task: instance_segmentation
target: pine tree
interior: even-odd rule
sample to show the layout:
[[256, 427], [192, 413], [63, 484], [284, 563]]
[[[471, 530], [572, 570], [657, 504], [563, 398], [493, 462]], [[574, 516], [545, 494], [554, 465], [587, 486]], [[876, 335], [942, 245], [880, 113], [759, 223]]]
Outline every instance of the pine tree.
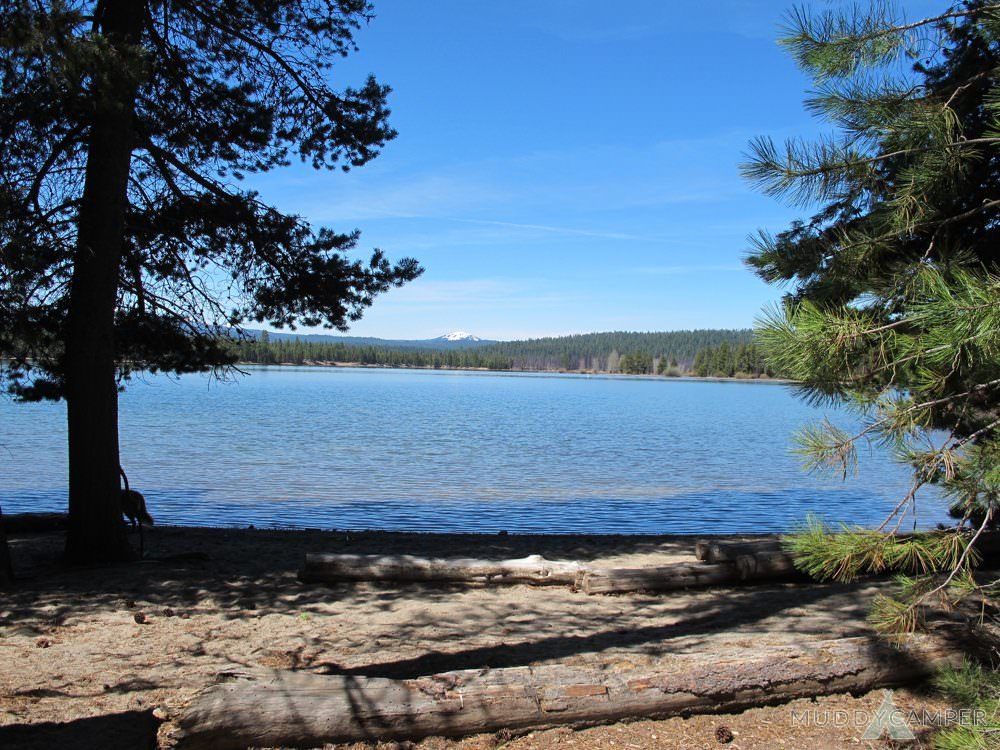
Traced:
[[358, 318], [378, 293], [415, 277], [421, 271], [413, 259], [392, 264], [377, 250], [368, 261], [350, 257], [359, 235], [312, 228], [299, 217], [279, 211], [237, 184], [245, 174], [270, 170], [298, 158], [318, 169], [341, 169], [365, 165], [395, 133], [388, 123], [387, 88], [371, 78], [359, 87], [332, 88], [330, 66], [354, 50], [353, 32], [372, 16], [367, 0], [10, 0], [0, 5], [0, 347], [8, 359], [2, 374], [9, 390], [23, 399], [66, 398], [69, 430], [69, 522], [66, 553], [73, 560], [121, 559], [129, 556], [119, 507], [118, 388], [133, 369], [187, 372], [230, 363], [233, 349], [216, 334], [249, 320], [340, 327]]
[[[826, 423], [807, 428], [799, 439], [809, 465], [848, 474], [858, 461], [858, 447], [872, 441], [886, 444], [913, 470], [911, 486], [900, 489], [900, 502], [878, 531], [850, 528], [838, 537], [816, 522], [794, 542], [803, 565], [816, 576], [850, 578], [865, 570], [895, 570], [911, 576], [898, 599], [881, 599], [874, 615], [883, 629], [900, 635], [916, 626], [926, 605], [970, 593], [989, 598], [990, 591], [976, 585], [968, 573], [976, 558], [973, 542], [998, 519], [1000, 491], [1000, 178], [1000, 3], [968, 2], [946, 5], [936, 17], [907, 21], [889, 3], [873, 2], [867, 12], [793, 10], [784, 44], [816, 82], [808, 107], [837, 131], [813, 144], [795, 140], [779, 146], [764, 137], [753, 142], [745, 174], [767, 192], [819, 210], [775, 237], [765, 231], [756, 236], [749, 264], [764, 280], [793, 287], [783, 305], [764, 314], [756, 334], [771, 368], [798, 381], [809, 400], [845, 405], [860, 413], [864, 427], [850, 435]], [[885, 535], [917, 521], [917, 495], [929, 482], [939, 484], [951, 498], [957, 526], [947, 532], [900, 539]]]

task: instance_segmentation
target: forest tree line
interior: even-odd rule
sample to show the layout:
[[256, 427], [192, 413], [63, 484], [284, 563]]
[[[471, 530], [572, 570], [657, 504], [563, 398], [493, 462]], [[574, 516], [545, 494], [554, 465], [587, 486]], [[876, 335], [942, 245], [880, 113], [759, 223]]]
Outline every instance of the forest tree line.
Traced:
[[353, 363], [368, 366], [425, 368], [596, 372], [674, 376], [726, 377], [769, 377], [775, 375], [767, 367], [748, 330], [701, 330], [660, 333], [611, 332], [498, 343], [440, 350], [371, 344], [359, 345], [336, 342], [315, 342], [298, 339], [273, 340], [265, 331], [257, 338], [233, 341], [238, 362], [271, 365], [294, 364]]

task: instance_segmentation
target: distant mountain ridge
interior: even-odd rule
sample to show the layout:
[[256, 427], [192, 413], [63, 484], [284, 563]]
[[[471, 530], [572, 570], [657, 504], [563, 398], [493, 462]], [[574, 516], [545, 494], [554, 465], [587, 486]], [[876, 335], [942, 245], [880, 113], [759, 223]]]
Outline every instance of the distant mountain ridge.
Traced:
[[342, 344], [347, 346], [370, 347], [381, 347], [395, 349], [442, 349], [475, 347], [491, 345], [499, 342], [478, 337], [463, 331], [455, 331], [432, 339], [385, 339], [374, 337], [363, 337], [328, 334], [302, 334], [291, 332], [280, 332], [246, 329], [245, 333], [252, 338], [261, 339], [265, 333], [270, 341], [301, 341], [305, 343], [330, 344]]
[[249, 339], [237, 343], [240, 361], [267, 364], [299, 364], [311, 362], [335, 362], [392, 367], [466, 368], [500, 370], [529, 370], [679, 374], [697, 369], [713, 373], [742, 372], [758, 374], [767, 371], [753, 343], [753, 332], [749, 329], [699, 329], [667, 332], [638, 332], [616, 331], [513, 341], [486, 341], [461, 331], [426, 340], [401, 340], [309, 334], [267, 333], [248, 330]]
[[[688, 330], [653, 332], [612, 331], [509, 341], [486, 340], [460, 330], [431, 339], [401, 340], [321, 334], [302, 334], [283, 332], [266, 332], [270, 342], [297, 342], [382, 350], [479, 350], [511, 361], [515, 367], [583, 369], [603, 369], [598, 361], [635, 352], [677, 359], [681, 363], [691, 364], [698, 351], [725, 343], [731, 345], [749, 344], [754, 336], [750, 329], [695, 329]], [[246, 330], [249, 337], [259, 339], [265, 334], [259, 330]]]

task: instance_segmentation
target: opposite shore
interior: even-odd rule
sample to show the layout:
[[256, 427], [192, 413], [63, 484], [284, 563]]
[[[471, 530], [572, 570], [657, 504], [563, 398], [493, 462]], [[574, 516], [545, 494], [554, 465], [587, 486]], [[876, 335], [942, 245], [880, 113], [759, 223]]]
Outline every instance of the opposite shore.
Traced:
[[789, 384], [795, 382], [789, 379], [761, 375], [739, 374], [732, 376], [700, 376], [692, 374], [677, 375], [616, 372], [599, 370], [506, 368], [438, 366], [424, 366], [401, 364], [387, 365], [345, 361], [329, 361], [308, 360], [301, 362], [282, 362], [266, 363], [247, 361], [239, 361], [235, 364], [239, 367], [277, 367], [281, 368], [298, 367], [370, 369], [381, 370], [391, 369], [406, 370], [460, 372], [471, 372], [505, 374], [511, 373], [522, 374], [575, 375], [665, 381], [726, 382], [749, 382], [779, 384]]

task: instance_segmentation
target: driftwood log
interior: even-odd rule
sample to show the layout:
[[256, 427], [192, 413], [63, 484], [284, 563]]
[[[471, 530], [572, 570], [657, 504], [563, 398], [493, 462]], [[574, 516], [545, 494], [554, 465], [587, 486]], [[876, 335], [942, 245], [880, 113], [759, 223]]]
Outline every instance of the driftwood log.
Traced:
[[736, 567], [731, 564], [675, 563], [666, 565], [635, 568], [609, 568], [588, 570], [581, 577], [579, 588], [587, 594], [614, 593], [648, 590], [668, 590], [717, 585], [735, 582], [737, 578]]
[[761, 554], [770, 555], [783, 552], [781, 540], [773, 537], [759, 540], [743, 542], [698, 541], [695, 546], [695, 556], [697, 560], [709, 563], [735, 562], [738, 557], [753, 556]]
[[795, 581], [808, 579], [794, 565], [791, 557], [780, 552], [766, 554], [742, 555], [729, 562], [713, 563], [681, 563], [652, 567], [604, 569], [596, 568], [584, 571], [577, 586], [587, 594], [610, 593], [620, 593], [645, 590], [660, 591], [717, 585], [728, 585], [762, 581]]
[[960, 663], [960, 655], [943, 635], [916, 636], [906, 651], [898, 651], [881, 642], [861, 637], [773, 646], [766, 649], [668, 657], [656, 668], [630, 672], [550, 666], [454, 671], [408, 680], [308, 674], [274, 671], [218, 684], [196, 695], [179, 717], [178, 748], [229, 750], [250, 746], [313, 747], [331, 743], [451, 736], [562, 725], [588, 725], [635, 717], [656, 717], [730, 711], [839, 692], [855, 692], [909, 683], [946, 664]]
[[494, 561], [478, 559], [440, 559], [424, 558], [407, 555], [388, 555], [307, 554], [304, 565], [299, 572], [299, 579], [306, 582], [369, 581], [526, 583], [537, 585], [574, 585], [582, 569], [579, 563], [549, 561], [538, 555], [517, 559]]
[[519, 559], [496, 561], [473, 559], [430, 559], [405, 555], [387, 556], [343, 554], [308, 554], [299, 574], [300, 581], [309, 582], [374, 581], [411, 582], [445, 582], [548, 585], [570, 585], [589, 594], [630, 592], [644, 590], [662, 591], [716, 585], [736, 584], [753, 581], [799, 580], [803, 576], [795, 569], [790, 556], [779, 551], [736, 557], [733, 561], [713, 564], [684, 562], [636, 568], [608, 568], [592, 567], [575, 562], [555, 562], [536, 555]]
[[736, 567], [738, 576], [740, 581], [764, 580], [808, 580], [808, 576], [797, 569], [794, 563], [794, 559], [791, 555], [781, 551], [770, 552], [762, 551], [754, 554], [746, 554], [737, 556], [733, 563]]
[[[305, 582], [375, 581], [392, 582], [437, 582], [551, 585], [570, 585], [589, 594], [630, 592], [643, 590], [660, 591], [720, 585], [737, 585], [760, 581], [805, 581], [809, 578], [795, 567], [793, 556], [783, 549], [781, 538], [769, 537], [744, 542], [698, 541], [695, 546], [696, 563], [683, 562], [635, 568], [603, 568], [575, 562], [550, 561], [538, 555], [519, 559], [495, 561], [478, 559], [433, 559], [404, 555], [308, 554], [298, 576]], [[1000, 534], [987, 534], [976, 543], [985, 563], [1000, 560]]]

